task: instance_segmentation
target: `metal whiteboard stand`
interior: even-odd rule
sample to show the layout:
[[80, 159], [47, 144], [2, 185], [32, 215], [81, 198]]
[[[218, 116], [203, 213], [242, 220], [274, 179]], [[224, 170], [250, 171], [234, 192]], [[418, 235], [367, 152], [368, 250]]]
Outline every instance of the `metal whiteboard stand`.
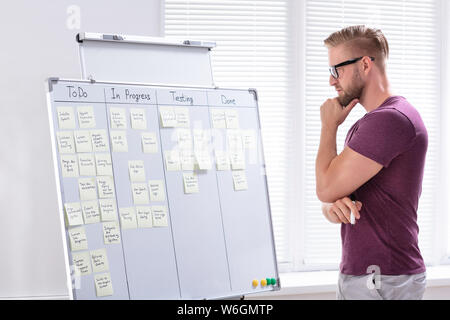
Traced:
[[161, 38], [120, 35], [113, 35], [94, 33], [79, 33], [76, 38], [79, 44], [79, 50], [82, 78], [92, 80], [103, 80], [132, 83], [142, 83], [158, 85], [169, 85], [214, 87], [210, 55], [210, 50], [216, 46], [214, 42], [183, 40], [169, 40]]

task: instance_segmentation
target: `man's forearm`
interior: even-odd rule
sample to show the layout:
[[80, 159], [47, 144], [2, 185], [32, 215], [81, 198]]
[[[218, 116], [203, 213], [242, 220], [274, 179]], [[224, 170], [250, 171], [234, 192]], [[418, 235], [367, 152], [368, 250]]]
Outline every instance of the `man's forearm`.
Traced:
[[317, 190], [323, 190], [327, 185], [326, 175], [329, 167], [332, 161], [337, 155], [336, 139], [338, 127], [330, 127], [322, 126], [321, 132], [320, 143], [316, 160], [316, 182]]

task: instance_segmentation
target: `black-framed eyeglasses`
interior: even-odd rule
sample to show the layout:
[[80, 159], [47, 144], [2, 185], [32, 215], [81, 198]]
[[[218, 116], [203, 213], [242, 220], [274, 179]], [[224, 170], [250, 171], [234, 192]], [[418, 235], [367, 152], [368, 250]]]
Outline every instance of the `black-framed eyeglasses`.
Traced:
[[[355, 63], [363, 58], [365, 56], [362, 56], [357, 58], [351, 59], [346, 61], [330, 67], [329, 68], [330, 74], [334, 77], [332, 78], [338, 79], [339, 77], [339, 72], [338, 74], [337, 68], [347, 65]], [[370, 57], [371, 61], [374, 61], [375, 59], [374, 57]]]

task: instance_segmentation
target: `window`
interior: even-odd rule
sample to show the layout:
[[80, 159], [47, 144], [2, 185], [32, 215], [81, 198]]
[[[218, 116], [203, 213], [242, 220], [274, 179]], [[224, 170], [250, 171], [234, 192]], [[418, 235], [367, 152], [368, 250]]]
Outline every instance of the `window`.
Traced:
[[[439, 187], [437, 183], [440, 170], [440, 107], [441, 103], [440, 78], [441, 45], [440, 40], [440, 0], [302, 0], [255, 0], [251, 1], [219, 0], [215, 1], [197, 0], [165, 0], [165, 36], [180, 39], [216, 41], [217, 47], [212, 50], [212, 65], [216, 85], [258, 89], [262, 130], [278, 260], [281, 271], [325, 269], [337, 269], [341, 253], [340, 227], [327, 222], [321, 212], [321, 204], [315, 193], [315, 161], [320, 135], [320, 119], [319, 108], [325, 99], [336, 95], [328, 83], [328, 60], [323, 41], [329, 34], [348, 25], [363, 24], [380, 28], [386, 36], [390, 47], [390, 58], [388, 62], [388, 75], [394, 93], [405, 96], [420, 113], [428, 130], [429, 142], [422, 194], [419, 203], [419, 245], [427, 264], [436, 264], [447, 249], [435, 244], [442, 238], [437, 219]], [[350, 126], [365, 114], [363, 106], [357, 106], [339, 129], [337, 143], [338, 153], [342, 150], [345, 136]]]

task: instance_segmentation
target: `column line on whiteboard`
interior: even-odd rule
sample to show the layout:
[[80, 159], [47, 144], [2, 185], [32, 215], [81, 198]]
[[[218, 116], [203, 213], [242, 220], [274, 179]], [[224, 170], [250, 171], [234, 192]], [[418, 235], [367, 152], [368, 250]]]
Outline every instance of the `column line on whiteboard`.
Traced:
[[[223, 220], [223, 216], [222, 205], [221, 201], [220, 194], [219, 178], [217, 174], [217, 167], [215, 171], [218, 197], [220, 212], [221, 223], [225, 248], [225, 254], [227, 262], [228, 274], [230, 290], [232, 291], [233, 289], [231, 278], [230, 261], [229, 263], [228, 250], [227, 243], [225, 235], [225, 230]], [[206, 96], [208, 107], [208, 115], [209, 123], [210, 127], [213, 127], [210, 112], [208, 95], [206, 91]], [[217, 161], [215, 158], [215, 154], [214, 157], [215, 161]]]
[[[110, 129], [110, 120], [108, 116], [108, 105], [106, 97], [106, 89], [107, 88], [103, 87], [105, 110], [106, 121], [108, 136], [109, 151], [111, 159], [111, 163], [113, 170], [112, 169], [114, 185], [115, 190], [119, 190], [118, 189], [116, 185], [116, 180], [114, 176], [114, 163], [112, 151], [112, 146], [109, 127]], [[129, 300], [131, 300], [130, 288], [130, 284], [128, 279], [128, 275], [126, 261], [124, 243], [124, 239], [122, 231], [122, 226], [120, 226], [119, 230], [120, 228], [121, 243], [123, 260], [125, 277], [127, 285], [127, 289]], [[119, 215], [118, 195], [116, 194], [115, 198], [116, 202], [117, 214], [117, 219], [120, 220]]]
[[174, 252], [175, 266], [177, 274], [177, 280], [179, 291], [180, 298], [182, 298], [181, 286], [180, 281], [180, 274], [178, 268], [177, 254], [176, 253], [174, 236], [172, 222], [172, 217], [169, 203], [170, 204], [168, 191], [168, 187], [165, 168], [165, 164], [163, 151], [162, 144], [161, 130], [160, 121], [159, 108], [157, 90], [155, 90], [156, 106], [157, 115], [158, 123], [158, 127], [160, 144], [161, 154], [162, 166], [165, 184], [165, 189], [167, 205], [169, 219], [171, 234], [173, 250]]

